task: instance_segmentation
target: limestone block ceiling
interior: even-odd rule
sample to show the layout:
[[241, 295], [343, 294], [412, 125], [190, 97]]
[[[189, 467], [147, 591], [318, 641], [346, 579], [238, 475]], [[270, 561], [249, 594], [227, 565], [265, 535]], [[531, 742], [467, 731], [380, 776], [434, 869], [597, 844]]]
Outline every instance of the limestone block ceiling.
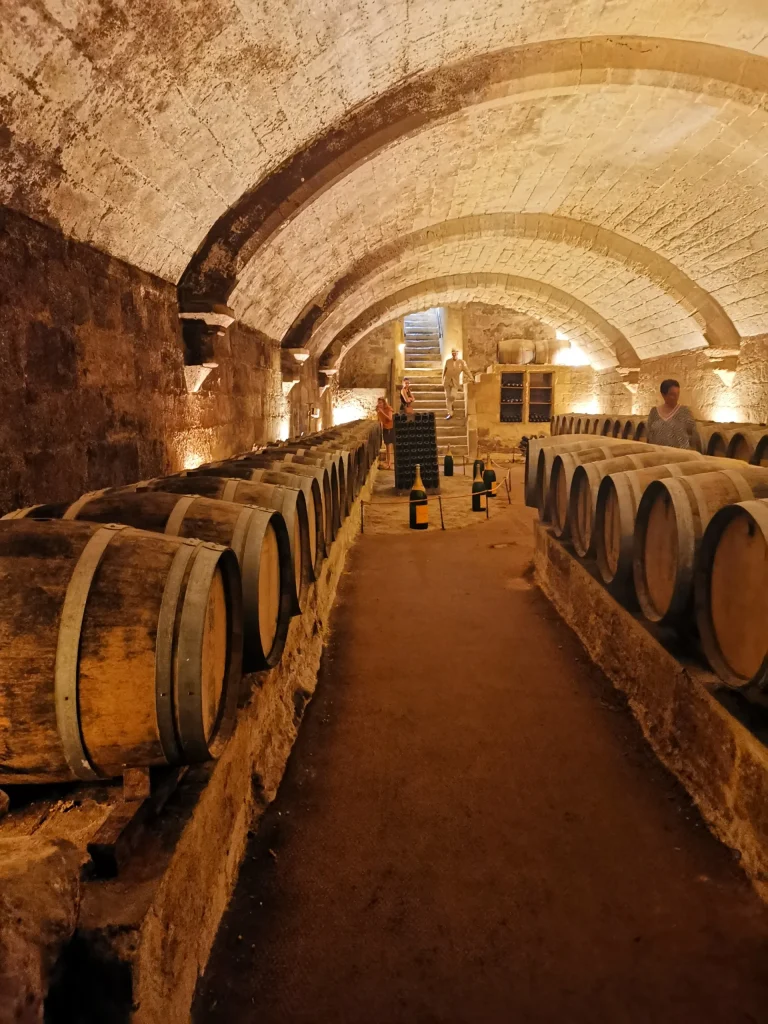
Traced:
[[401, 0], [298, 2], [270, 0], [158, 0], [150, 4], [112, 0], [0, 0], [0, 201], [178, 285], [182, 308], [219, 302], [274, 339], [298, 338], [333, 359], [384, 319], [435, 301], [496, 301], [528, 312], [572, 335], [601, 367], [703, 346], [734, 348], [740, 337], [768, 333], [768, 209], [765, 181], [768, 153], [768, 8], [763, 0], [537, 0]]

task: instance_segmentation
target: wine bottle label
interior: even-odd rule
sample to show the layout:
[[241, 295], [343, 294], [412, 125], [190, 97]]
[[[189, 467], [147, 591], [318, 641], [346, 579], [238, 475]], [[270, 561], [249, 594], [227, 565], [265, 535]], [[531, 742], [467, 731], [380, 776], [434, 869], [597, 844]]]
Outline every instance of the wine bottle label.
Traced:
[[429, 516], [428, 507], [427, 505], [415, 506], [415, 517], [416, 523], [420, 525], [428, 523]]

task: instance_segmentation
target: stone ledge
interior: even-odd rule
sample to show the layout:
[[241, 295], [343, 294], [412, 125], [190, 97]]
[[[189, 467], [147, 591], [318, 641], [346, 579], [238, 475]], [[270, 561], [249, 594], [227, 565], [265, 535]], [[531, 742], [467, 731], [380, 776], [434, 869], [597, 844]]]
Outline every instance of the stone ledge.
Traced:
[[537, 583], [563, 619], [575, 632], [593, 661], [604, 671], [615, 687], [626, 694], [631, 708], [656, 756], [681, 781], [716, 836], [740, 854], [742, 866], [762, 899], [768, 902], [768, 750], [763, 740], [768, 739], [765, 711], [748, 706], [735, 694], [722, 689], [715, 677], [695, 664], [676, 657], [651, 627], [619, 605], [590, 571], [588, 563], [581, 563], [540, 523], [534, 525], [535, 539], [534, 565]]

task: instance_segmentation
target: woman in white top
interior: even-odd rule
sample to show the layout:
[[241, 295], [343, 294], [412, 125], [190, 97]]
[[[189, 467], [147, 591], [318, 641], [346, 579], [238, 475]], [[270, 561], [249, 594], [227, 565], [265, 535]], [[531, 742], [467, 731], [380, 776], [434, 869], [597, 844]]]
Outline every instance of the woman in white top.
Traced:
[[673, 379], [665, 379], [660, 386], [662, 400], [661, 404], [651, 409], [647, 419], [647, 435], [649, 443], [689, 450], [693, 447], [692, 439], [696, 429], [694, 418], [689, 408], [679, 404], [680, 387], [679, 382]]

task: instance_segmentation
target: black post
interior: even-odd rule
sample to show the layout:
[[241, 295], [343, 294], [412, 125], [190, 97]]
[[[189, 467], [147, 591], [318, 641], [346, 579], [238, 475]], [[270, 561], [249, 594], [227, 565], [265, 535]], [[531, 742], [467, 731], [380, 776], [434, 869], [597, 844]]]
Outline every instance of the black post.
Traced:
[[438, 495], [438, 499], [440, 515], [441, 523], [441, 530], [445, 530], [443, 515], [442, 500], [440, 495]]

